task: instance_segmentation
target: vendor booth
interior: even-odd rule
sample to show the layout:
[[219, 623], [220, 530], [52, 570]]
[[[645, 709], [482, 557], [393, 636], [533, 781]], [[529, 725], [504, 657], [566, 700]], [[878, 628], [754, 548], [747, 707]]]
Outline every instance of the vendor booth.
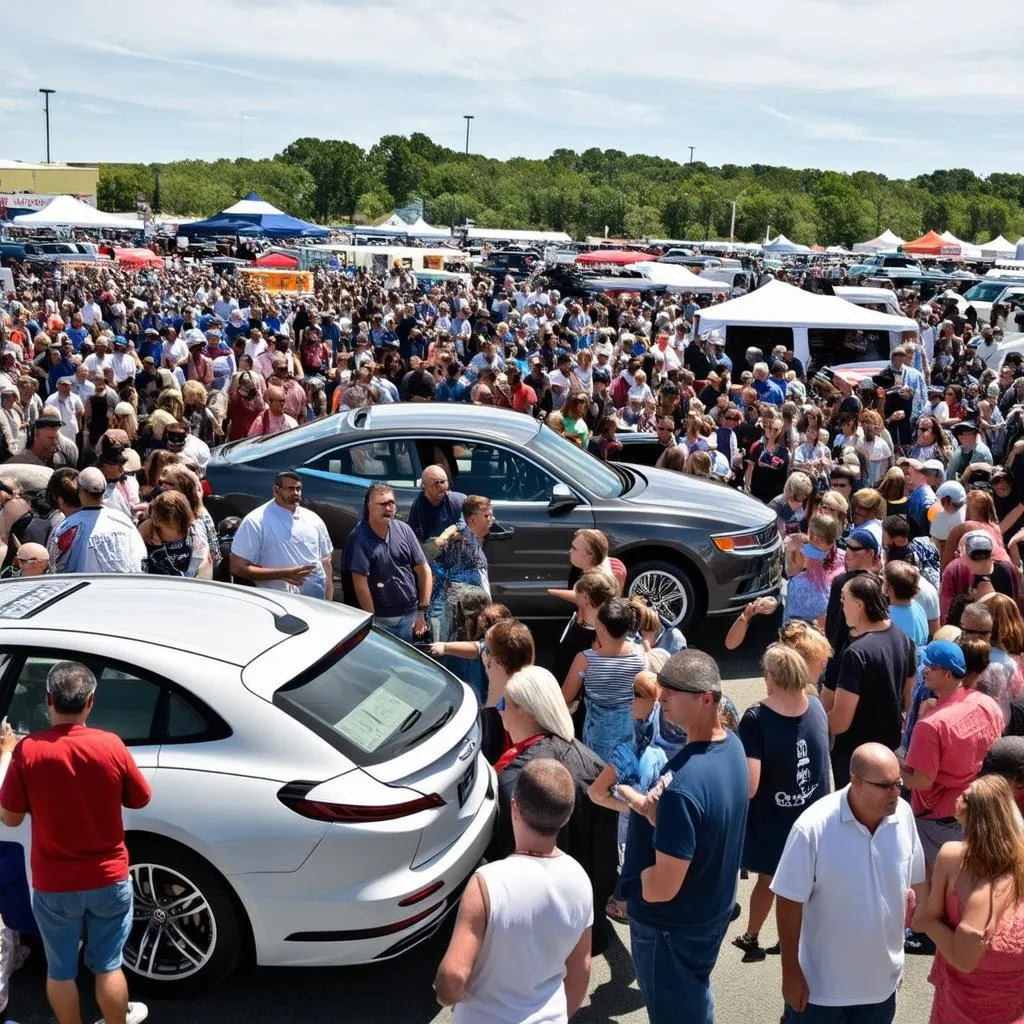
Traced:
[[835, 296], [818, 295], [779, 281], [771, 281], [759, 289], [729, 301], [700, 310], [694, 317], [693, 336], [705, 336], [715, 329], [725, 335], [727, 353], [738, 371], [745, 366], [745, 352], [749, 346], [759, 347], [767, 359], [775, 344], [785, 344], [809, 368], [888, 360], [891, 349], [899, 343], [904, 334], [918, 335], [918, 323], [910, 318], [878, 312]]
[[248, 237], [289, 238], [294, 237], [329, 237], [327, 229], [293, 217], [264, 201], [254, 192], [250, 192], [245, 198], [209, 218], [181, 226], [180, 233], [187, 237], [207, 235], [237, 235]]
[[64, 195], [56, 197], [41, 210], [15, 217], [11, 222], [14, 227], [41, 229], [77, 228], [95, 230], [106, 229], [110, 230], [131, 231], [138, 231], [137, 225], [123, 218], [99, 210], [71, 196]]

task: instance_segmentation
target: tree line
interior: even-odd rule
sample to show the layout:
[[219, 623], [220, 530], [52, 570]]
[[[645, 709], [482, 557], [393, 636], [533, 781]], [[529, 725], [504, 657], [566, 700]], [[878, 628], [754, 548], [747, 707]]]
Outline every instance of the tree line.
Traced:
[[102, 210], [132, 211], [140, 195], [157, 211], [205, 217], [230, 205], [251, 190], [288, 213], [324, 224], [374, 221], [415, 198], [423, 200], [428, 223], [451, 227], [473, 220], [478, 226], [564, 230], [576, 237], [607, 234], [613, 237], [728, 239], [735, 205], [735, 238], [754, 242], [781, 232], [799, 243], [852, 246], [889, 228], [908, 240], [928, 229], [948, 230], [968, 242], [981, 242], [1002, 233], [1012, 241], [1024, 234], [1024, 174], [994, 173], [983, 179], [968, 169], [939, 170], [904, 181], [868, 171], [851, 173], [761, 165], [713, 167], [699, 161], [685, 164], [655, 156], [592, 148], [581, 153], [559, 148], [544, 160], [517, 158], [499, 160], [442, 147], [420, 132], [410, 136], [386, 135], [367, 150], [349, 141], [300, 137], [270, 159], [185, 160], [163, 164], [103, 164], [100, 169], [98, 201]]

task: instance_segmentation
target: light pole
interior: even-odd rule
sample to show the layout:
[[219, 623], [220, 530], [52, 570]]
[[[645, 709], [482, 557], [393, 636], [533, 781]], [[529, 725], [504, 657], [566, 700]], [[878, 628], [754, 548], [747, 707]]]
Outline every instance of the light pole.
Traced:
[[693, 162], [693, 154], [696, 147], [692, 145], [688, 146], [689, 152], [689, 163], [692, 164]]
[[240, 112], [240, 158], [244, 158], [244, 126], [246, 121], [249, 120], [256, 119], [254, 117]]
[[474, 119], [475, 115], [462, 115], [466, 121], [466, 134], [465, 153], [468, 157], [469, 153], [470, 129], [471, 121]]
[[46, 162], [48, 165], [51, 161], [50, 138], [49, 98], [56, 90], [49, 88], [40, 88], [38, 91], [44, 95], [45, 105], [45, 126], [46, 148]]

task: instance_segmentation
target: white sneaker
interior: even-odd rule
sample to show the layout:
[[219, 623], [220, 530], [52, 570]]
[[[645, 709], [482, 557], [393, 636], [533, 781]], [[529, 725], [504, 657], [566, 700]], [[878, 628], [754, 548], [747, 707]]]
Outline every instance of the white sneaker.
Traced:
[[[145, 1003], [137, 1002], [129, 1002], [126, 1017], [126, 1024], [141, 1024], [148, 1018], [148, 1008]], [[102, 1018], [95, 1024], [105, 1024], [105, 1020]]]

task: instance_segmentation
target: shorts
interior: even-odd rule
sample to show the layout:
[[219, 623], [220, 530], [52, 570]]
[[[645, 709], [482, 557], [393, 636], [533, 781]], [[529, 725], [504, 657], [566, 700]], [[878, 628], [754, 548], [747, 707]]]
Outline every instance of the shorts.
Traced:
[[79, 944], [86, 933], [85, 964], [94, 975], [106, 974], [121, 968], [123, 947], [131, 931], [133, 916], [133, 892], [131, 879], [127, 879], [102, 888], [62, 893], [33, 891], [33, 909], [45, 950], [49, 979], [57, 981], [75, 980], [78, 973]]
[[941, 846], [947, 842], [961, 841], [964, 836], [962, 826], [954, 819], [941, 819], [915, 818], [917, 832], [922, 845], [926, 863], [930, 865], [934, 864]]

